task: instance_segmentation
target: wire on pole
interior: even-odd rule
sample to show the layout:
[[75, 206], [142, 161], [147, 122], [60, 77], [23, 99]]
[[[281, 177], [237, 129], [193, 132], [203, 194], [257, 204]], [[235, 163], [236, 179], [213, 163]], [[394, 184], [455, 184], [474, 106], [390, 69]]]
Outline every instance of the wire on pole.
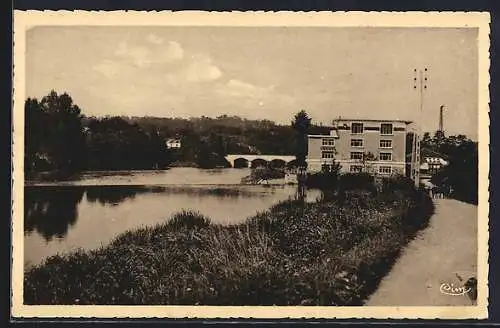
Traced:
[[411, 175], [415, 182], [415, 185], [418, 187], [420, 183], [420, 136], [422, 133], [422, 123], [423, 115], [424, 99], [424, 95], [428, 89], [429, 78], [428, 75], [428, 68], [424, 66], [424, 70], [420, 69], [414, 68], [413, 73], [414, 73], [413, 80], [413, 90], [418, 92], [418, 114], [417, 126], [414, 133], [413, 142], [411, 171]]

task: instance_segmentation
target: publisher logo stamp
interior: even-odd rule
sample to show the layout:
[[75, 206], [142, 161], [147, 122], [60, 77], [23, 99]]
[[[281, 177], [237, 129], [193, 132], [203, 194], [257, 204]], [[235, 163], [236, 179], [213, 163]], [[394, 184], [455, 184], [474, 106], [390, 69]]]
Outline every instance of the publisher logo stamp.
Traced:
[[440, 292], [443, 294], [454, 296], [458, 296], [467, 294], [467, 293], [471, 292], [472, 288], [471, 287], [463, 286], [458, 286], [452, 283], [442, 283], [440, 286]]

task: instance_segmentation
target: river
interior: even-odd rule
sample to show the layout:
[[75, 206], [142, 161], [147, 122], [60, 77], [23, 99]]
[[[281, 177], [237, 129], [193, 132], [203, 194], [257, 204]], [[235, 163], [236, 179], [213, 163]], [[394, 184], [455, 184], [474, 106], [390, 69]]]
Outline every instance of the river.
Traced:
[[[286, 185], [267, 186], [257, 185], [241, 185], [241, 179], [250, 173], [249, 169], [227, 169], [205, 170], [193, 168], [173, 168], [168, 170], [150, 171], [104, 172], [84, 173], [76, 179], [68, 181], [51, 182], [31, 181], [26, 183], [24, 198], [24, 265], [29, 266], [38, 264], [51, 255], [68, 252], [77, 249], [93, 249], [108, 244], [111, 240], [124, 231], [163, 222], [182, 209], [197, 211], [211, 218], [214, 223], [229, 224], [238, 223], [259, 212], [266, 210], [278, 202], [295, 197], [296, 186]], [[320, 192], [316, 190], [309, 190], [306, 197], [311, 201], [320, 196]]]

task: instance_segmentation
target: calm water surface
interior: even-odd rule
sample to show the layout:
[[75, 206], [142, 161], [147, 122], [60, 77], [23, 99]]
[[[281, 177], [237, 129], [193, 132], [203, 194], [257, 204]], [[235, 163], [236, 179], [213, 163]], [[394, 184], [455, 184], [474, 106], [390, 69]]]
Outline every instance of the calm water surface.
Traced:
[[[241, 178], [249, 174], [249, 169], [202, 170], [191, 168], [175, 168], [165, 171], [131, 172], [104, 172], [84, 174], [77, 180], [61, 182], [28, 183], [25, 188], [24, 259], [25, 266], [39, 264], [49, 256], [79, 248], [92, 249], [108, 243], [119, 234], [127, 230], [163, 222], [176, 213], [184, 209], [195, 210], [211, 218], [214, 223], [230, 224], [241, 222], [260, 211], [265, 210], [277, 203], [295, 196], [296, 186], [248, 186], [240, 184]], [[310, 201], [320, 196], [319, 191], [309, 190], [307, 196]]]

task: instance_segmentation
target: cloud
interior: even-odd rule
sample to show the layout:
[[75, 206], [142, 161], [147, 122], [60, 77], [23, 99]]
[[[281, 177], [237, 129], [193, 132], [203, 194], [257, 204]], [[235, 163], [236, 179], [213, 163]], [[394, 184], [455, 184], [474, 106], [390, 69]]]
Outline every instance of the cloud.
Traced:
[[180, 43], [172, 40], [168, 41], [154, 34], [150, 34], [133, 43], [130, 39], [119, 42], [109, 57], [101, 60], [93, 69], [100, 74], [96, 77], [96, 81], [86, 88], [96, 102], [117, 111], [124, 112], [146, 110], [151, 114], [163, 116], [166, 109], [175, 108], [175, 112], [187, 115], [205, 115], [208, 101], [220, 111], [237, 108], [244, 117], [269, 117], [270, 113], [277, 111], [286, 115], [289, 108], [294, 108], [295, 98], [276, 90], [275, 85], [256, 85], [235, 75], [231, 78], [224, 78], [225, 72], [214, 61], [208, 53], [192, 53], [185, 51]]
[[169, 61], [174, 61], [183, 59], [184, 55], [184, 51], [180, 44], [178, 42], [172, 41], [168, 41], [168, 46], [165, 51], [165, 58]]
[[118, 46], [114, 54], [118, 57], [122, 59], [126, 63], [131, 64], [140, 68], [144, 68], [150, 66], [152, 62], [152, 56], [151, 52], [147, 47], [141, 46], [129, 46], [126, 42], [122, 41]]
[[214, 87], [214, 94], [216, 97], [216, 102], [222, 104], [224, 108], [237, 108], [240, 114], [248, 118], [270, 118], [271, 113], [276, 117], [288, 117], [289, 111], [295, 107], [296, 99], [277, 90], [274, 85], [266, 86], [260, 86], [238, 79], [231, 79], [223, 83], [217, 83]]
[[121, 72], [121, 68], [120, 65], [113, 61], [106, 59], [101, 62], [95, 66], [94, 65], [94, 70], [95, 70], [102, 74], [109, 79], [113, 79], [114, 78]]
[[270, 92], [274, 89], [274, 86], [264, 87], [257, 86], [237, 79], [231, 79], [222, 87], [217, 88], [216, 91], [222, 94], [237, 97], [241, 97], [262, 98], [266, 96]]
[[191, 56], [191, 60], [185, 71], [185, 77], [188, 82], [196, 82], [211, 81], [219, 79], [222, 75], [221, 70], [216, 66], [212, 64], [212, 59], [208, 56], [199, 54]]
[[211, 56], [206, 53], [186, 53], [181, 44], [172, 40], [168, 41], [154, 34], [149, 34], [133, 43], [130, 39], [119, 42], [114, 50], [111, 57], [104, 59], [93, 68], [101, 75], [99, 83], [89, 90], [94, 96], [100, 97], [104, 94], [108, 95], [105, 101], [111, 105], [126, 109], [142, 107], [152, 110], [159, 110], [167, 105], [178, 108], [178, 110], [196, 113], [206, 110], [206, 101], [212, 101], [213, 105], [219, 108], [233, 108], [237, 107], [248, 116], [259, 115], [266, 117], [270, 112], [292, 107], [295, 99], [276, 90], [274, 85], [257, 85], [236, 77], [225, 79], [223, 70], [215, 64]]
[[165, 43], [163, 39], [153, 34], [149, 34], [145, 39], [147, 43], [130, 44], [125, 41], [120, 42], [113, 55], [118, 59], [120, 59], [125, 63], [141, 68], [146, 68], [158, 65], [179, 61], [184, 58], [184, 50], [178, 42], [173, 41], [169, 41]]
[[149, 34], [146, 38], [146, 40], [150, 42], [158, 45], [163, 43], [164, 42], [163, 38], [160, 37], [154, 34]]
[[[187, 83], [192, 83], [214, 81], [220, 78], [223, 74], [220, 68], [213, 64], [211, 57], [206, 54], [193, 54], [187, 57], [183, 48], [180, 43], [173, 41], [166, 42], [161, 38], [154, 34], [150, 34], [143, 39], [147, 41], [146, 43], [133, 43], [124, 41], [120, 42], [113, 53], [111, 58], [105, 59], [94, 66], [94, 69], [109, 79], [116, 78], [120, 75], [123, 76], [122, 71], [134, 68], [138, 70], [132, 75], [137, 79], [148, 79], [150, 75], [156, 75], [163, 74], [163, 80], [172, 85], [181, 85]], [[147, 73], [143, 69], [148, 69]]]
[[187, 84], [187, 83], [192, 84], [215, 81], [219, 79], [224, 75], [221, 69], [212, 63], [212, 59], [208, 55], [202, 54], [195, 54], [186, 58], [178, 65], [167, 73], [165, 79], [171, 86], [181, 86]]

